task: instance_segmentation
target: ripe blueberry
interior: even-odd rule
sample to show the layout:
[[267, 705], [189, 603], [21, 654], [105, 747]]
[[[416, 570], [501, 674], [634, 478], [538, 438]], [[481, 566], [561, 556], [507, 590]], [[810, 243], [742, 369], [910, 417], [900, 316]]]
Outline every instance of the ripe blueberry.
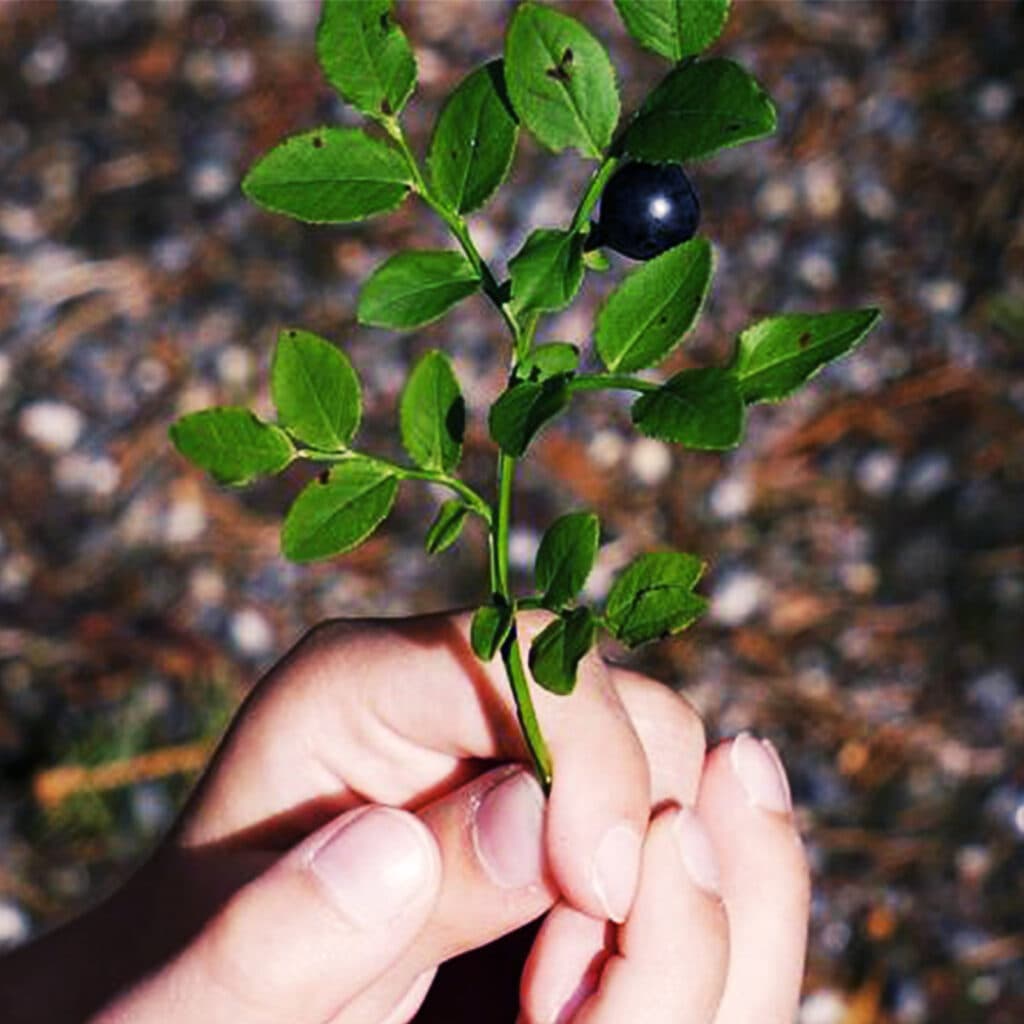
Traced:
[[699, 199], [691, 183], [681, 167], [675, 164], [652, 164], [633, 162], [622, 167], [611, 177], [602, 194], [598, 224], [588, 241], [588, 248], [604, 246], [637, 260], [647, 260], [693, 237], [697, 230], [700, 217]]

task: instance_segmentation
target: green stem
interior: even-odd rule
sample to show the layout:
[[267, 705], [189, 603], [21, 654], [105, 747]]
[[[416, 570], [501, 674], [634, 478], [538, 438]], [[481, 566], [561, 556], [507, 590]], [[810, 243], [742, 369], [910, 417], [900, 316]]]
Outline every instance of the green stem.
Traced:
[[517, 709], [517, 716], [530, 753], [536, 775], [545, 795], [549, 794], [553, 778], [553, 763], [537, 719], [520, 653], [516, 626], [514, 625], [501, 650], [502, 660], [511, 686]]
[[614, 156], [607, 156], [589, 181], [587, 188], [582, 196], [572, 221], [570, 231], [577, 232], [581, 230], [590, 216], [608, 180], [618, 166], [619, 158]]
[[643, 392], [657, 391], [661, 385], [655, 382], [627, 375], [615, 374], [584, 374], [574, 377], [568, 384], [570, 391], [602, 390], [615, 389]]

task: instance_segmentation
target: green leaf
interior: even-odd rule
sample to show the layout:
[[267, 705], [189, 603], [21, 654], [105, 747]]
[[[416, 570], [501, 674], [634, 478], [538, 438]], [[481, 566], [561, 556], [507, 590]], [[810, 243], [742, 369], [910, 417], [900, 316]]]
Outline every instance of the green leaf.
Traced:
[[704, 569], [704, 563], [695, 556], [678, 552], [657, 552], [639, 556], [618, 576], [607, 599], [604, 616], [605, 625], [613, 635], [627, 646], [632, 647], [680, 631], [693, 622], [706, 608], [706, 600], [692, 592]]
[[845, 355], [857, 346], [880, 319], [880, 310], [873, 308], [817, 314], [796, 313], [773, 316], [746, 328], [740, 335], [732, 368], [738, 379], [741, 393], [747, 403], [782, 400], [810, 379], [827, 364]]
[[563, 515], [552, 524], [546, 532], [539, 546], [535, 562], [535, 581], [545, 607], [556, 611], [574, 599], [582, 588], [594, 564], [599, 544], [599, 520], [595, 514], [582, 512]]
[[358, 305], [358, 318], [362, 324], [392, 328], [415, 328], [431, 322], [441, 317], [454, 305], [477, 290], [480, 282], [476, 271], [462, 254], [454, 251], [409, 251], [396, 254], [377, 268], [363, 286]]
[[541, 428], [567, 406], [570, 396], [566, 376], [562, 375], [542, 381], [525, 381], [515, 383], [501, 395], [491, 408], [489, 416], [489, 429], [492, 438], [505, 453], [517, 457], [523, 455], [531, 441]]
[[539, 311], [557, 311], [570, 303], [579, 289], [584, 275], [582, 256], [582, 236], [578, 233], [556, 229], [539, 229], [532, 232], [520, 250], [509, 262], [509, 269], [513, 303], [518, 312]]
[[311, 223], [337, 223], [354, 221], [395, 209], [407, 195], [409, 188], [409, 172], [404, 160], [396, 150], [356, 129], [325, 127], [290, 137], [268, 152], [251, 167], [242, 184], [243, 191], [253, 201], [269, 210]]
[[563, 342], [552, 342], [535, 346], [516, 368], [516, 374], [519, 380], [543, 381], [553, 376], [575, 373], [579, 363], [580, 352], [577, 346]]
[[501, 60], [495, 60], [477, 69], [464, 79], [449, 98], [440, 113], [430, 146], [428, 161], [435, 192], [450, 209], [460, 213], [470, 212], [483, 206], [505, 179], [511, 167], [518, 135], [518, 122], [507, 95]]
[[629, 372], [657, 365], [672, 351], [696, 322], [710, 285], [713, 263], [710, 243], [705, 238], [694, 238], [659, 255], [628, 275], [609, 296], [596, 319], [595, 346], [606, 367], [613, 372]]
[[412, 93], [416, 80], [416, 65], [412, 50], [402, 30], [391, 18], [391, 0], [325, 0], [316, 36], [317, 56], [326, 78], [345, 100], [369, 116], [381, 119], [398, 114]]
[[709, 156], [717, 151], [768, 135], [775, 131], [777, 122], [775, 109], [768, 95], [750, 74], [736, 63], [722, 58], [682, 65], [670, 73], [649, 96], [622, 139], [622, 147], [628, 155], [650, 162], [680, 162]]
[[424, 470], [448, 473], [454, 470], [460, 460], [465, 426], [465, 404], [450, 359], [442, 351], [430, 350], [420, 359], [409, 376], [400, 400], [400, 426], [403, 443], [414, 462]]
[[620, 106], [613, 66], [603, 45], [576, 20], [549, 7], [527, 2], [518, 7], [508, 31], [505, 49], [505, 73], [512, 102], [521, 120], [541, 143], [556, 152], [575, 146], [584, 156], [598, 159], [609, 144], [618, 121]]
[[348, 358], [334, 345], [313, 333], [290, 328], [279, 335], [271, 370], [271, 392], [281, 425], [305, 443], [322, 450], [338, 450], [346, 447], [357, 430], [361, 416], [361, 391], [358, 378]]
[[583, 256], [583, 261], [585, 268], [596, 272], [603, 273], [611, 269], [611, 263], [605, 252], [601, 249], [593, 249], [591, 250], [585, 250]]
[[277, 426], [260, 421], [251, 411], [243, 407], [224, 406], [205, 410], [183, 416], [171, 425], [169, 432], [172, 442], [182, 455], [211, 474], [221, 484], [242, 485], [259, 476], [276, 473], [289, 464], [295, 453], [291, 442], [285, 433]]
[[728, 16], [729, 0], [615, 0], [615, 4], [629, 33], [640, 45], [673, 61], [677, 61], [701, 52], [713, 43], [721, 34]]
[[507, 603], [483, 605], [474, 614], [471, 624], [470, 640], [473, 651], [481, 661], [488, 662], [492, 660], [510, 633], [513, 622], [512, 608]]
[[745, 407], [735, 376], [727, 370], [717, 367], [685, 370], [674, 376], [657, 390], [643, 394], [633, 404], [631, 414], [636, 427], [647, 436], [701, 450], [723, 450], [736, 447], [742, 439]]
[[569, 695], [575, 688], [578, 664], [591, 648], [595, 640], [597, 623], [592, 611], [586, 607], [580, 607], [563, 613], [534, 638], [529, 653], [529, 665], [532, 676], [539, 685], [558, 695]]
[[426, 535], [425, 546], [428, 553], [432, 555], [442, 552], [451, 546], [458, 538], [461, 533], [470, 509], [459, 499], [449, 499], [442, 504]]
[[303, 562], [326, 558], [352, 550], [368, 538], [391, 511], [398, 488], [398, 480], [391, 468], [372, 459], [359, 456], [339, 463], [325, 475], [317, 478], [304, 488], [292, 505], [283, 524], [281, 537], [283, 554], [292, 561]]

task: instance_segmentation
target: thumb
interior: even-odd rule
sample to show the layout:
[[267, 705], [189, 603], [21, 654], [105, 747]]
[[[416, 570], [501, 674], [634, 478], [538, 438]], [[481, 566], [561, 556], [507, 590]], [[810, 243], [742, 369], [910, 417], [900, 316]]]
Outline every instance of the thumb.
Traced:
[[264, 874], [240, 889], [197, 937], [175, 960], [100, 1019], [100, 1024], [129, 1020], [136, 1024], [174, 1019], [236, 1022], [240, 1024], [269, 1021], [320, 1022], [336, 1013], [351, 999], [397, 961], [425, 923], [437, 900], [441, 878], [440, 853], [432, 833], [412, 814], [388, 807], [372, 806], [351, 811], [302, 842]]

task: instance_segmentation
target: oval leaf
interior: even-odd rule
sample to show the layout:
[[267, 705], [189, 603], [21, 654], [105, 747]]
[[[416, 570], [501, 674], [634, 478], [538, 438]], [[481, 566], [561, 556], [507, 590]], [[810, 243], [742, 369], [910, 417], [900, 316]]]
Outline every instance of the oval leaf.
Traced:
[[696, 322], [710, 285], [713, 264], [711, 246], [705, 238], [696, 238], [666, 251], [630, 273], [608, 297], [597, 318], [595, 330], [595, 346], [606, 367], [613, 372], [629, 372], [657, 365], [676, 348]]
[[334, 345], [313, 333], [296, 329], [290, 329], [280, 333], [271, 368], [271, 391], [281, 424], [303, 442], [323, 450], [337, 450], [346, 447], [358, 428], [361, 416], [361, 391], [358, 378], [348, 358]]
[[492, 438], [506, 454], [518, 457], [524, 453], [533, 438], [545, 424], [563, 410], [568, 405], [570, 394], [564, 375], [540, 382], [528, 381], [516, 383], [502, 394], [491, 408], [489, 416], [489, 429]]
[[247, 408], [226, 406], [204, 410], [181, 417], [169, 428], [170, 439], [180, 453], [196, 465], [209, 472], [220, 484], [243, 485], [259, 476], [273, 474], [287, 466], [294, 456], [294, 449], [286, 434], [276, 426], [261, 421]]
[[259, 159], [248, 172], [242, 184], [243, 191], [250, 199], [267, 209], [310, 223], [338, 223], [355, 221], [396, 208], [409, 192], [409, 174], [405, 161], [397, 151], [357, 129], [325, 127], [290, 137]]
[[390, 512], [398, 490], [398, 480], [389, 467], [369, 458], [356, 457], [334, 466], [326, 476], [318, 478], [306, 486], [292, 505], [283, 524], [281, 537], [283, 554], [292, 561], [303, 562], [326, 558], [352, 550], [368, 538]]
[[513, 622], [512, 608], [505, 604], [481, 606], [472, 618], [470, 638], [472, 649], [479, 659], [485, 662], [491, 661], [509, 635]]
[[518, 122], [506, 92], [502, 60], [495, 60], [476, 70], [464, 79], [447, 101], [439, 116], [430, 147], [428, 160], [435, 192], [453, 210], [460, 213], [470, 212], [483, 206], [505, 179], [511, 166], [518, 135]]
[[873, 308], [817, 314], [787, 314], [770, 317], [745, 329], [740, 336], [732, 368], [737, 377], [741, 394], [747, 403], [781, 400], [806, 382], [829, 363], [845, 355], [857, 346], [880, 319], [880, 311]]
[[556, 611], [574, 599], [582, 588], [594, 564], [599, 544], [599, 519], [592, 513], [581, 512], [564, 515], [555, 521], [546, 532], [539, 546], [535, 563], [535, 581], [545, 607]]
[[425, 546], [428, 553], [433, 555], [442, 552], [451, 546], [458, 539], [470, 510], [465, 504], [458, 499], [450, 499], [442, 504], [426, 535]]
[[581, 234], [557, 229], [539, 229], [532, 232], [520, 250], [509, 262], [509, 269], [513, 304], [518, 312], [560, 310], [570, 303], [581, 286], [584, 274], [582, 255], [583, 240]]
[[358, 307], [358, 318], [362, 324], [392, 328], [412, 328], [424, 325], [441, 317], [455, 304], [478, 289], [479, 277], [469, 261], [460, 253], [452, 251], [410, 251], [397, 254], [378, 267], [362, 287]]
[[657, 552], [639, 556], [617, 577], [607, 600], [603, 619], [609, 631], [624, 644], [631, 647], [680, 631], [694, 621], [706, 608], [706, 600], [692, 592], [704, 569], [704, 563], [693, 555], [677, 552]]
[[529, 654], [529, 667], [535, 681], [549, 691], [559, 695], [569, 695], [575, 687], [579, 663], [592, 647], [595, 639], [597, 623], [590, 608], [581, 607], [562, 614], [533, 639]]
[[465, 425], [465, 404], [453, 369], [447, 355], [432, 349], [421, 358], [410, 375], [402, 394], [400, 404], [400, 426], [403, 443], [414, 462], [423, 469], [448, 473], [455, 469], [460, 459]]
[[729, 0], [615, 0], [615, 4], [629, 33], [640, 45], [675, 62], [700, 52], [712, 44], [721, 34], [728, 16]]
[[589, 31], [573, 18], [547, 7], [527, 2], [517, 9], [507, 34], [505, 52], [505, 73], [512, 102], [520, 118], [539, 141], [556, 153], [573, 146], [585, 156], [598, 159], [610, 142], [618, 121], [620, 106], [613, 66], [604, 47]]
[[642, 433], [650, 437], [683, 445], [688, 448], [702, 450], [724, 450], [736, 447], [742, 439], [745, 407], [735, 376], [721, 367], [685, 370], [674, 376], [657, 390], [645, 393], [633, 403], [631, 413], [633, 421]]
[[622, 148], [630, 155], [649, 162], [680, 162], [705, 157], [717, 151], [768, 135], [775, 131], [777, 123], [775, 108], [766, 92], [746, 70], [728, 59], [713, 59], [683, 65], [671, 72], [650, 95], [622, 139]]

